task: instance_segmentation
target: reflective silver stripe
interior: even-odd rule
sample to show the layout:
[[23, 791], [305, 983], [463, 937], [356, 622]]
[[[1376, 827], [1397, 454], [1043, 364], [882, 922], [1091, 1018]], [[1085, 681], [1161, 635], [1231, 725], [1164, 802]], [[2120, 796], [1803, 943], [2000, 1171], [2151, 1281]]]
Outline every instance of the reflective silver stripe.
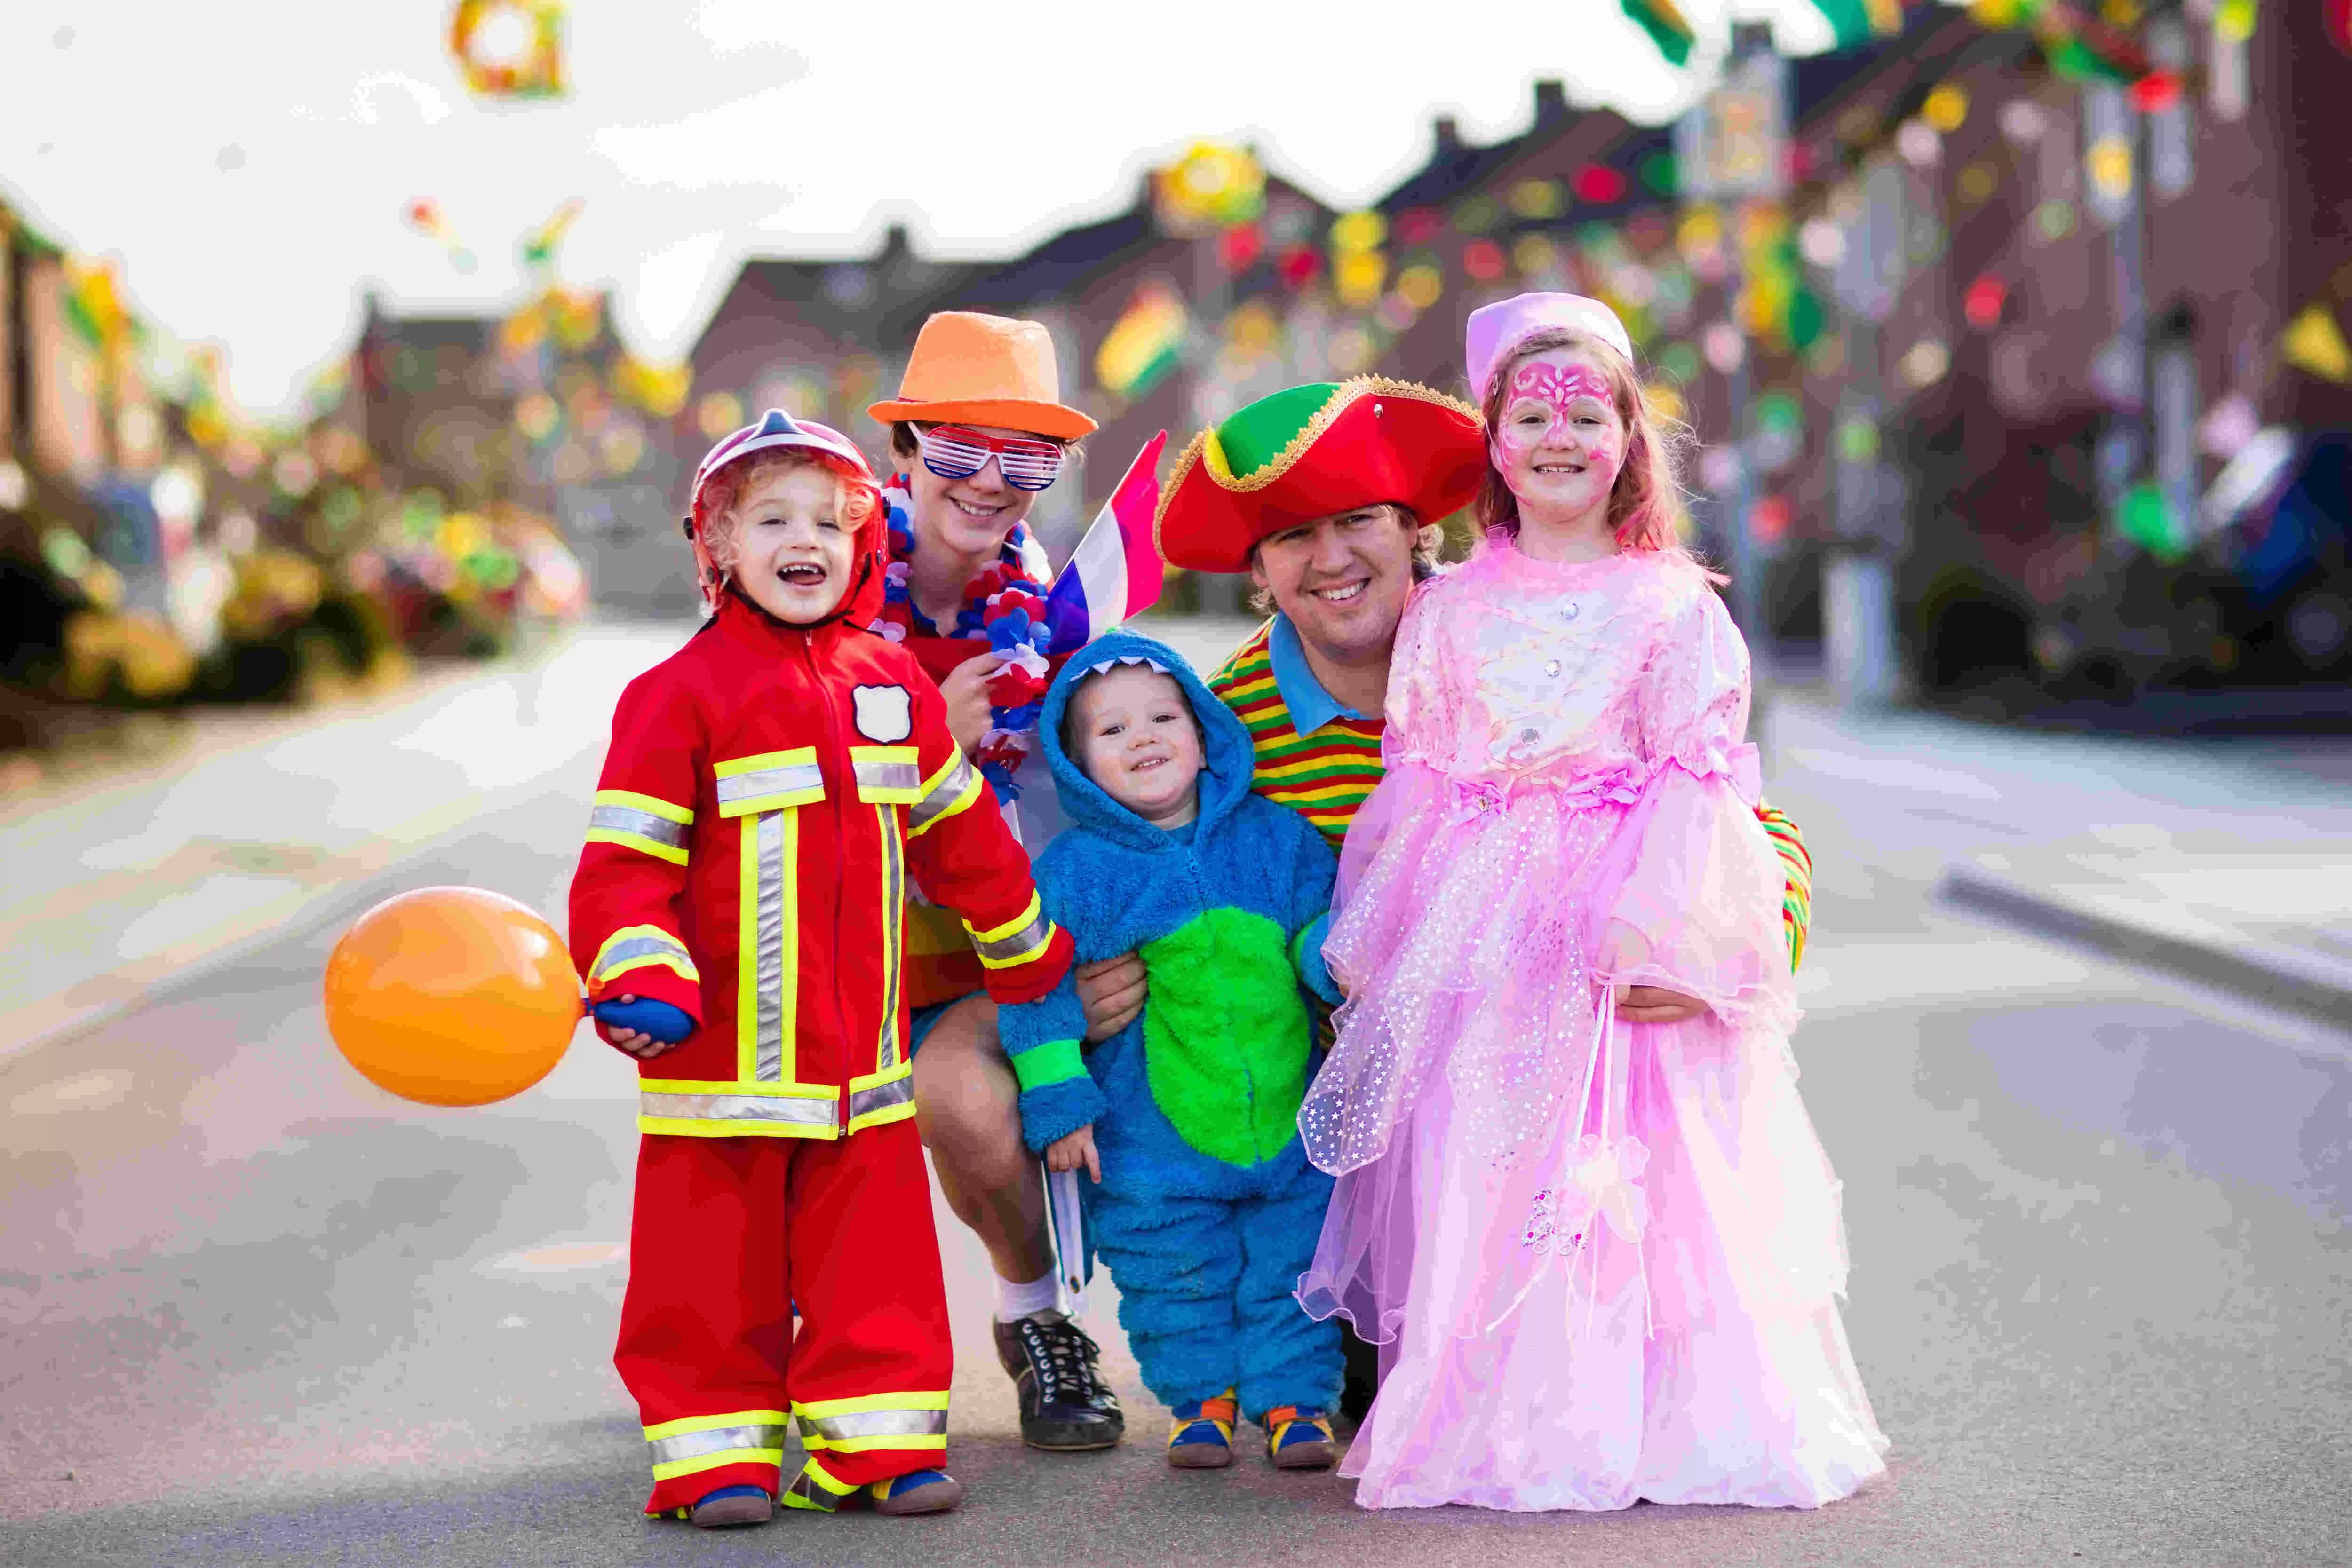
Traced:
[[822, 771], [816, 763], [799, 763], [716, 779], [716, 796], [722, 808], [772, 796], [822, 789]]
[[861, 789], [884, 789], [909, 793], [920, 790], [922, 779], [919, 766], [913, 762], [856, 760], [854, 764], [855, 777]]
[[782, 1425], [751, 1425], [707, 1429], [649, 1440], [652, 1464], [660, 1465], [673, 1464], [730, 1450], [751, 1449], [765, 1450], [782, 1448], [790, 1428]]
[[945, 1435], [949, 1426], [947, 1410], [877, 1410], [816, 1417], [803, 1413], [798, 1416], [803, 1433], [814, 1432], [828, 1443], [886, 1437], [918, 1437]]
[[675, 957], [685, 961], [689, 956], [681, 943], [664, 937], [651, 936], [629, 938], [612, 945], [597, 956], [589, 977], [593, 979], [601, 979], [639, 959], [649, 957]]
[[908, 817], [910, 831], [919, 831], [940, 816], [960, 799], [974, 777], [968, 758], [959, 755], [951, 770], [924, 798], [910, 808]]
[[1042, 911], [1016, 933], [993, 941], [975, 941], [975, 946], [983, 958], [1009, 961], [1020, 958], [1034, 951], [1046, 941], [1052, 923]]
[[852, 1092], [849, 1101], [850, 1116], [853, 1122], [870, 1114], [898, 1105], [911, 1103], [914, 1097], [912, 1074], [908, 1073], [887, 1083]]
[[590, 829], [625, 832], [674, 848], [687, 848], [689, 825], [664, 819], [651, 812], [625, 806], [599, 804], [593, 807], [589, 823]]
[[[883, 910], [885, 925], [883, 1011], [877, 1064], [885, 1071], [898, 1064], [899, 1054], [899, 1007], [904, 942], [903, 934], [905, 894], [902, 840], [895, 809], [877, 806], [883, 857]], [[855, 1096], [852, 1115], [856, 1114]]]
[[783, 850], [785, 822], [782, 811], [758, 814], [747, 827], [757, 835], [757, 917], [756, 935], [758, 1010], [753, 1079], [760, 1082], [782, 1081], [784, 1009], [787, 1000], [783, 946], [785, 877], [788, 873]]
[[691, 1093], [640, 1091], [640, 1115], [653, 1119], [710, 1122], [777, 1122], [801, 1125], [834, 1125], [838, 1116], [838, 1102], [831, 1098], [816, 1099], [795, 1096], [742, 1095], [720, 1092]]

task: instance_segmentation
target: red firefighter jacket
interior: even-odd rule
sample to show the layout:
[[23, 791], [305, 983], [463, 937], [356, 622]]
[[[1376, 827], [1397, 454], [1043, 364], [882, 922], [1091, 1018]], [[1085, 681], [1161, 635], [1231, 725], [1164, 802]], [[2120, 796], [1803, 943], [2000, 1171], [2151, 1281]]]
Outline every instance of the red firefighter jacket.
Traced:
[[837, 616], [809, 629], [783, 625], [732, 592], [685, 648], [630, 684], [622, 696], [570, 901], [571, 947], [593, 999], [623, 993], [658, 998], [688, 1011], [700, 1025], [680, 1046], [641, 1066], [640, 1131], [698, 1136], [839, 1137], [913, 1114], [903, 966], [906, 882], [960, 912], [998, 1001], [1031, 1000], [1051, 990], [1070, 963], [1071, 939], [1044, 915], [1024, 857], [983, 781], [950, 737], [940, 695], [911, 655], [863, 627], [875, 570], [869, 560]]

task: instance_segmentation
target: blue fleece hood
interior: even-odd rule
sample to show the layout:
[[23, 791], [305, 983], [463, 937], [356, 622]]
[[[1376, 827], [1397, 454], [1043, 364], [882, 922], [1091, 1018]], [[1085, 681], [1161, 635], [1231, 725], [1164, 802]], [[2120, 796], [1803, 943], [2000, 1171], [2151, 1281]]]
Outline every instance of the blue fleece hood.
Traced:
[[1107, 665], [1142, 658], [1159, 665], [1177, 682], [1203, 732], [1205, 765], [1198, 783], [1200, 831], [1211, 831], [1248, 795], [1255, 762], [1246, 727], [1206, 686], [1184, 658], [1164, 643], [1126, 630], [1110, 632], [1073, 654], [1050, 686], [1040, 711], [1037, 732], [1065, 811], [1072, 822], [1116, 841], [1151, 852], [1172, 847], [1176, 841], [1113, 799], [1088, 778], [1080, 764], [1066, 753], [1061, 739], [1064, 715], [1077, 683]]

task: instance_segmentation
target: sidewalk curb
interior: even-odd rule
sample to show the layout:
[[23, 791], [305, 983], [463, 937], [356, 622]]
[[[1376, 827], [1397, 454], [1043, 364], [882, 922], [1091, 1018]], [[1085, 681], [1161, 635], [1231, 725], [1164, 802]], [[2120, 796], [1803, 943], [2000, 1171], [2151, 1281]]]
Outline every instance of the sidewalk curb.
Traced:
[[2087, 948], [2140, 967], [2191, 980], [2352, 1032], [2352, 988], [2287, 969], [2246, 952], [2172, 936], [2059, 901], [1968, 866], [1948, 868], [1933, 894], [1937, 902], [1985, 916], [2030, 934]]

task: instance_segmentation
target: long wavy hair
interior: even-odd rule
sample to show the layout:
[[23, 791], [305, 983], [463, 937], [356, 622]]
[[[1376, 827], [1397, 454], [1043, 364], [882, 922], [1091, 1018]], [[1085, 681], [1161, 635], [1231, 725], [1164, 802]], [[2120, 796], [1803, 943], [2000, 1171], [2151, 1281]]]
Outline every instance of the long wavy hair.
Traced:
[[[1612, 348], [1589, 334], [1565, 328], [1550, 328], [1531, 334], [1496, 369], [1481, 408], [1491, 442], [1508, 400], [1508, 388], [1517, 368], [1532, 355], [1557, 349], [1587, 350], [1611, 385], [1615, 408], [1626, 430], [1626, 456], [1611, 494], [1607, 518], [1621, 549], [1655, 551], [1677, 557], [1699, 568], [1718, 586], [1729, 580], [1706, 567], [1683, 541], [1689, 526], [1686, 499], [1676, 475], [1676, 456], [1692, 443], [1689, 427], [1653, 408], [1631, 366]], [[1500, 530], [1516, 538], [1520, 525], [1517, 502], [1490, 453], [1487, 470], [1472, 510], [1482, 531]]]

